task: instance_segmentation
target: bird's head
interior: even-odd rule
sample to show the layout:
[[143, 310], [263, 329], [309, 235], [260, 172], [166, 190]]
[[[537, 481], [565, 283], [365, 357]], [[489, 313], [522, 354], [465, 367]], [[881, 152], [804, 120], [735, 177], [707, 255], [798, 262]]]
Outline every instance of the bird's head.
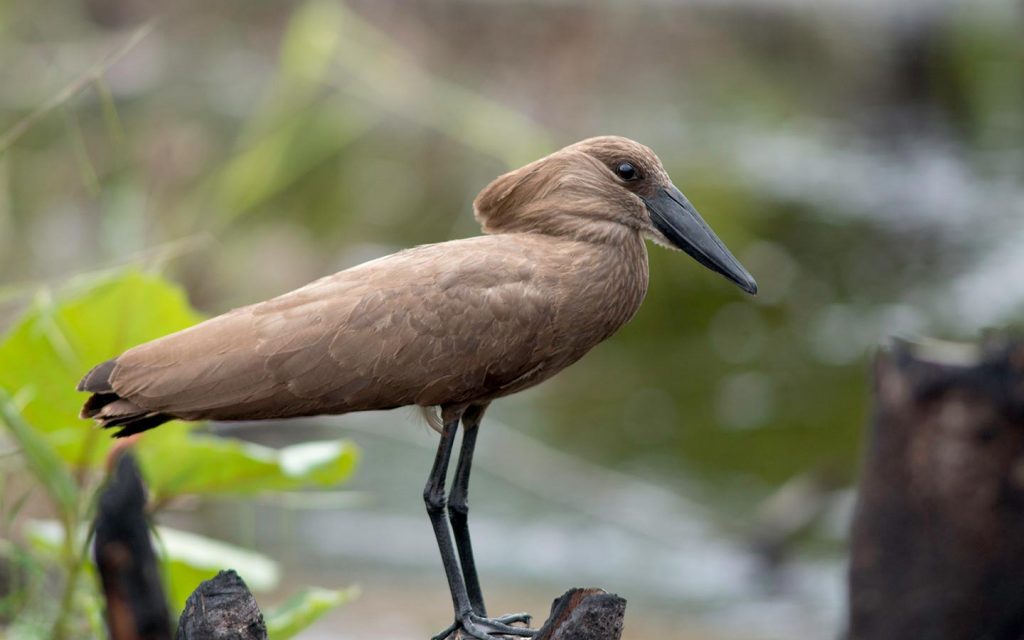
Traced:
[[584, 140], [497, 178], [480, 193], [474, 203], [474, 212], [486, 233], [529, 232], [568, 236], [597, 242], [617, 242], [628, 233], [638, 233], [666, 247], [683, 250], [703, 265], [723, 275], [749, 293], [756, 293], [757, 285], [753, 278], [703, 220], [692, 205], [670, 179], [656, 154], [646, 146], [623, 137], [603, 136]]

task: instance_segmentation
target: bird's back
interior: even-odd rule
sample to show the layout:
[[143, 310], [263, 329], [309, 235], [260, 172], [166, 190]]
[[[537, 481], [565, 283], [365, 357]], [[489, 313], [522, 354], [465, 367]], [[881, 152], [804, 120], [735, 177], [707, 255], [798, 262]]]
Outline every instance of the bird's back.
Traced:
[[[185, 330], [139, 346], [92, 370], [79, 387], [94, 394], [82, 412], [111, 426], [122, 425], [122, 435], [153, 426], [169, 418], [229, 420], [279, 418], [418, 405], [455, 404], [489, 400], [543, 380], [574, 361], [632, 315], [646, 291], [646, 251], [638, 238], [640, 255], [624, 259], [642, 264], [622, 265], [623, 256], [605, 256], [603, 247], [536, 234], [502, 234], [417, 247], [343, 271], [271, 300], [232, 311]], [[613, 301], [603, 289], [626, 290], [623, 301]]]

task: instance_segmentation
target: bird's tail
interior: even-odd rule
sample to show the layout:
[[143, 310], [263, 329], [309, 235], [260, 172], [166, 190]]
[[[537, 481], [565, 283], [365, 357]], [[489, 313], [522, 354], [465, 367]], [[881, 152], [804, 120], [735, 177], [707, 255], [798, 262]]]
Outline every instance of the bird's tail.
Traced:
[[153, 428], [173, 419], [173, 416], [145, 409], [118, 395], [110, 383], [110, 376], [116, 365], [116, 359], [112, 359], [98, 365], [88, 372], [77, 386], [78, 391], [89, 392], [93, 394], [85, 401], [79, 417], [95, 419], [103, 428], [120, 427], [113, 435], [117, 438], [123, 438]]

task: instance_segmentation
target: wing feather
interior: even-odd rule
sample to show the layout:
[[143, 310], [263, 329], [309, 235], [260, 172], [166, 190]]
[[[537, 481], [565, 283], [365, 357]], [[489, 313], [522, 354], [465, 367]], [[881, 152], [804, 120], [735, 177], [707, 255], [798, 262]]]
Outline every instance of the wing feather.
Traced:
[[461, 402], [496, 393], [537, 368], [547, 356], [538, 345], [551, 344], [556, 310], [551, 288], [558, 286], [558, 268], [551, 269], [552, 259], [528, 243], [521, 246], [505, 238], [483, 237], [412, 249], [329, 276], [267, 302], [238, 309], [181, 332], [135, 347], [118, 358], [109, 379], [116, 394], [143, 409], [185, 418], [250, 419], [333, 413], [417, 404], [426, 405]]

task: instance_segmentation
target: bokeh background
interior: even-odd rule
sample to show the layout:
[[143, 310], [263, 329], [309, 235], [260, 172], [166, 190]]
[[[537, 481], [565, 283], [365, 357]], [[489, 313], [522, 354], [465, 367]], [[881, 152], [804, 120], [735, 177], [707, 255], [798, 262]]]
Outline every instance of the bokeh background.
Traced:
[[[651, 248], [651, 289], [640, 313], [618, 335], [546, 385], [495, 404], [481, 442], [472, 495], [478, 559], [492, 610], [532, 609], [542, 620], [550, 599], [572, 585], [597, 584], [629, 598], [626, 638], [829, 638], [843, 626], [843, 542], [869, 395], [869, 355], [890, 334], [964, 339], [1020, 323], [1024, 306], [1024, 6], [1011, 0], [890, 2], [854, 0], [430, 1], [183, 2], [167, 6], [145, 0], [0, 2], [0, 327], [11, 325], [41, 288], [57, 289], [72, 277], [136, 263], [183, 284], [194, 307], [211, 315], [288, 290], [319, 276], [404, 247], [477, 234], [470, 202], [498, 174], [586, 136], [619, 133], [652, 146], [682, 190], [759, 281], [761, 294], [752, 299], [682, 255]], [[362, 585], [363, 595], [306, 632], [308, 638], [421, 638], [448, 624], [448, 596], [419, 495], [436, 441], [414, 411], [265, 425], [214, 426], [219, 432], [278, 446], [327, 433], [346, 435], [364, 451], [355, 479], [331, 500], [211, 500], [174, 505], [166, 520], [272, 554], [283, 564], [286, 581]]]

